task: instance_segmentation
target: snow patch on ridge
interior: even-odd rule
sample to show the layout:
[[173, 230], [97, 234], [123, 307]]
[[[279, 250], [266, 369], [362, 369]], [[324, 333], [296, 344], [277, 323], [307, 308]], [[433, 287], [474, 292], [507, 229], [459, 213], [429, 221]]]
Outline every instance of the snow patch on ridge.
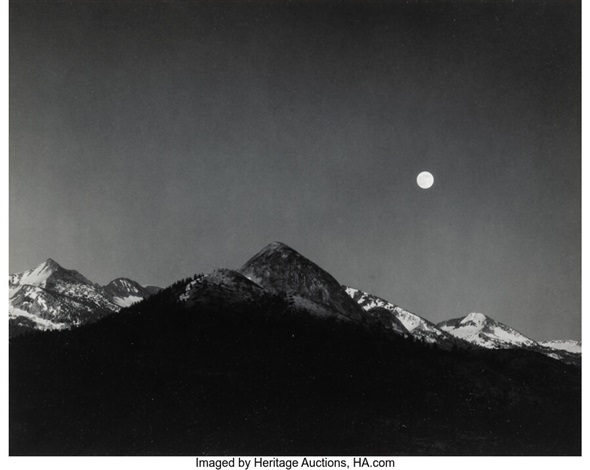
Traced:
[[42, 330], [57, 330], [66, 329], [70, 326], [64, 323], [54, 322], [50, 320], [42, 318], [25, 311], [9, 305], [9, 319], [18, 320], [19, 317], [23, 317], [34, 322], [36, 324], [36, 328]]
[[402, 308], [392, 303], [373, 295], [351, 287], [344, 286], [347, 294], [361, 306], [366, 312], [376, 307], [380, 307], [389, 310], [400, 322], [412, 336], [416, 338], [431, 344], [437, 343], [442, 340], [447, 341], [451, 338], [434, 325], [421, 317]]
[[56, 270], [57, 264], [51, 260], [46, 261], [35, 268], [21, 273], [10, 275], [9, 280], [9, 286], [12, 285], [11, 293], [10, 295], [19, 290], [21, 286], [26, 284], [41, 287], [45, 287], [46, 281]]
[[582, 343], [574, 340], [553, 340], [551, 341], [547, 341], [539, 342], [540, 345], [548, 348], [560, 350], [569, 352], [577, 354], [582, 354]]
[[114, 297], [113, 299], [114, 303], [122, 307], [128, 307], [138, 302], [143, 300], [143, 297], [135, 296], [131, 295], [123, 298], [119, 297]]

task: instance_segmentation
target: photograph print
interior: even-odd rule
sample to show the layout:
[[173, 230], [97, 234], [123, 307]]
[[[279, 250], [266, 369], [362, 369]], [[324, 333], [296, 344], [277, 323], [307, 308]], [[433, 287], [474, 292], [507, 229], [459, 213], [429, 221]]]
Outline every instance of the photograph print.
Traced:
[[582, 455], [581, 308], [581, 0], [218, 1], [11, 0], [9, 7], [9, 456], [552, 456]]

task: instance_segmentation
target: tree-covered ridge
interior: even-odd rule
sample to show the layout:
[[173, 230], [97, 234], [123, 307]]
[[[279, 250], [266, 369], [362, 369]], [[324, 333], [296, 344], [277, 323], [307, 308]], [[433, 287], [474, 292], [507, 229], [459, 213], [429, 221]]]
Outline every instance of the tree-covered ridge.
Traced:
[[581, 451], [581, 394], [580, 369], [528, 351], [444, 350], [392, 334], [371, 325], [319, 318], [302, 311], [283, 293], [268, 294], [259, 302], [225, 308], [222, 304], [211, 305], [183, 303], [178, 297], [195, 277], [182, 280], [146, 300], [96, 323], [76, 330], [37, 334], [12, 340], [10, 350], [10, 455], [515, 455], [579, 455]]

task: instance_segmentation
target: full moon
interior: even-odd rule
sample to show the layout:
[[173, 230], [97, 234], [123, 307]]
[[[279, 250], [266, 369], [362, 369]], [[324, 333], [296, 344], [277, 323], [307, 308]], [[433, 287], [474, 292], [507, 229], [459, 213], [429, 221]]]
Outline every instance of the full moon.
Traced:
[[417, 183], [419, 187], [423, 189], [427, 189], [431, 187], [432, 186], [434, 182], [434, 178], [432, 174], [429, 172], [425, 171], [420, 173], [417, 177]]

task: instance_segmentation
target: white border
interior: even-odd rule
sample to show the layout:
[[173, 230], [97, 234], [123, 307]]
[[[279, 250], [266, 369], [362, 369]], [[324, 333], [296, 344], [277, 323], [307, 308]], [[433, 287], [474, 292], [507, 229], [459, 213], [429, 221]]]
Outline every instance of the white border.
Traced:
[[[25, 457], [8, 457], [8, 330], [6, 321], [0, 323], [0, 334], [5, 340], [1, 355], [4, 379], [1, 389], [2, 415], [2, 425], [0, 433], [0, 443], [4, 468], [17, 469], [26, 469], [40, 467], [51, 470], [80, 469], [89, 470], [115, 466], [149, 469], [178, 468], [195, 468], [195, 457], [103, 457], [99, 458], [81, 457]], [[586, 407], [584, 407], [583, 418], [583, 457], [410, 457], [394, 457], [397, 468], [426, 468], [459, 469], [497, 470], [501, 466], [528, 466], [532, 469], [549, 469], [556, 470], [563, 465], [567, 465], [567, 470], [589, 468], [586, 455], [588, 451], [588, 431], [586, 416]], [[1, 167], [0, 174], [2, 193], [0, 208], [3, 222], [2, 239], [6, 252], [2, 259], [2, 264], [5, 274], [8, 274], [8, 155], [9, 90], [8, 77], [8, 40], [9, 36], [8, 11], [9, 1], [1, 1], [0, 6], [0, 60], [3, 66], [0, 75], [2, 90], [0, 101], [0, 140], [2, 144], [0, 156]], [[584, 184], [590, 182], [588, 166], [584, 164], [588, 157], [587, 145], [583, 145], [582, 158], [582, 191], [583, 241], [586, 241], [589, 202], [588, 192], [583, 190]], [[584, 293], [590, 292], [590, 282], [584, 274], [589, 272], [588, 260], [583, 250], [582, 265], [582, 337], [585, 338], [586, 324], [585, 317], [590, 306]], [[587, 34], [583, 34], [582, 45], [583, 77], [587, 77], [587, 52], [590, 45]], [[590, 27], [588, 8], [583, 2], [582, 27]], [[586, 118], [588, 114], [583, 112], [582, 136], [589, 135], [590, 127]], [[584, 398], [588, 389], [587, 368], [583, 364], [583, 394]], [[588, 109], [588, 93], [584, 93], [583, 87], [582, 103], [584, 111]], [[6, 300], [8, 292], [6, 284], [2, 284], [1, 294]], [[345, 457], [348, 461], [352, 462], [352, 457]], [[588, 83], [585, 78], [583, 85]]]

